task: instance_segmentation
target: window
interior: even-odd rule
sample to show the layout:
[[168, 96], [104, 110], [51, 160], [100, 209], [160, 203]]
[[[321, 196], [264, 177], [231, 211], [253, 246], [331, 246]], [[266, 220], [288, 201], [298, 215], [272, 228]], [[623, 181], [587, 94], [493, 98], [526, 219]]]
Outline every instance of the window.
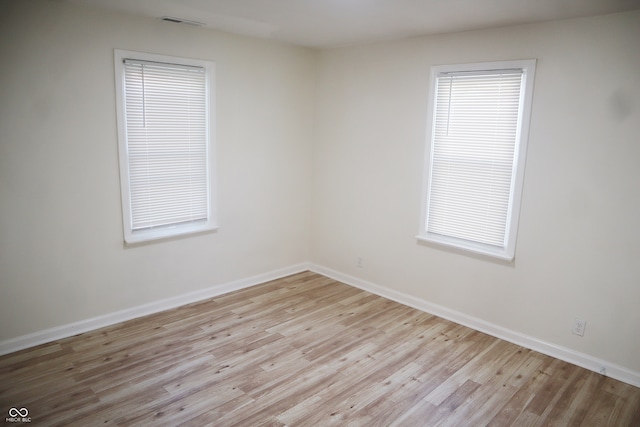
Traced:
[[115, 50], [115, 65], [121, 188], [125, 243], [133, 243], [216, 229], [216, 214], [214, 201], [213, 162], [213, 95], [214, 65], [210, 62]]
[[418, 239], [451, 246], [508, 260], [514, 259], [516, 237], [523, 180], [527, 139], [535, 66], [535, 60], [432, 67], [431, 74], [425, 176], [420, 229]]

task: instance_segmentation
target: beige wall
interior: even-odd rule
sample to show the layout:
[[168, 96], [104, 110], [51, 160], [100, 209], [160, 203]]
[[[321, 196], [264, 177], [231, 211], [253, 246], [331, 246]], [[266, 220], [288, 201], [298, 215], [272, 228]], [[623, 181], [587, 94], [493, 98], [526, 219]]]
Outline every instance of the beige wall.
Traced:
[[[640, 12], [413, 39], [397, 42], [319, 52], [50, 1], [0, 2], [0, 221], [0, 341], [309, 261], [472, 316], [505, 328], [640, 371], [640, 275], [639, 251], [640, 160]], [[516, 262], [507, 264], [417, 243], [429, 67], [433, 64], [538, 58]], [[220, 228], [219, 232], [130, 248], [123, 247], [117, 152], [113, 48], [206, 59], [217, 63], [217, 136]], [[582, 339], [570, 333], [574, 317], [587, 319], [587, 332]], [[363, 269], [356, 266], [357, 256], [364, 259]]]
[[[640, 12], [429, 37], [321, 52], [318, 71], [317, 140], [313, 150], [315, 163], [312, 258], [318, 264], [536, 338], [640, 371], [640, 248], [640, 48]], [[433, 65], [531, 58], [538, 59], [516, 260], [511, 265], [419, 243], [415, 239], [419, 225], [429, 68]], [[570, 333], [575, 317], [587, 320], [586, 335], [581, 338]], [[364, 258], [363, 269], [356, 266], [357, 256]]]
[[[312, 51], [180, 25], [104, 12], [59, 2], [30, 0], [0, 3], [0, 255], [0, 340], [6, 339], [287, 267], [309, 259], [310, 161], [315, 58]], [[124, 249], [123, 243], [117, 145], [113, 48], [214, 60], [217, 74], [217, 126], [219, 232]]]

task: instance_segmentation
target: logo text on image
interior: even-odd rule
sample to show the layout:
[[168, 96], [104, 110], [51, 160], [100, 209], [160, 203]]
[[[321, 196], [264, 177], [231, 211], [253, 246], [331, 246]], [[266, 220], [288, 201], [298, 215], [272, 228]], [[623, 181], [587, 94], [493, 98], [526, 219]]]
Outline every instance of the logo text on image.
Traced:
[[11, 407], [8, 412], [9, 417], [4, 420], [7, 422], [26, 422], [30, 423], [32, 418], [28, 417], [29, 412], [28, 409], [24, 407], [21, 408]]

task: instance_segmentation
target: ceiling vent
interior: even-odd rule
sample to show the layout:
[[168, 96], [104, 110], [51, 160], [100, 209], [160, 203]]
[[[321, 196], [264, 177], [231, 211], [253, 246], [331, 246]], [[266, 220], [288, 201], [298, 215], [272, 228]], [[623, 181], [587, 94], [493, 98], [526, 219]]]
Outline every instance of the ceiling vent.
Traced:
[[165, 16], [160, 18], [162, 20], [167, 22], [183, 24], [195, 26], [205, 26], [205, 24], [201, 22], [193, 21], [185, 19], [174, 17]]

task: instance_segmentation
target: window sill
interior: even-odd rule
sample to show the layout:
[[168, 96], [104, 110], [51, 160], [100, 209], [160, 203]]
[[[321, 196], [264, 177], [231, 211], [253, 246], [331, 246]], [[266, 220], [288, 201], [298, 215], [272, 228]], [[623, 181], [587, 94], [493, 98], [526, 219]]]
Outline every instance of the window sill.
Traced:
[[125, 246], [134, 246], [157, 241], [186, 237], [197, 234], [217, 231], [220, 226], [214, 225], [209, 225], [195, 224], [197, 225], [178, 226], [166, 227], [154, 229], [136, 231], [125, 233]]
[[420, 235], [420, 234], [415, 237], [419, 242], [424, 243], [432, 244], [435, 246], [444, 246], [489, 257], [503, 261], [510, 262], [514, 261], [514, 254], [506, 248], [483, 244], [445, 236], [433, 234]]

